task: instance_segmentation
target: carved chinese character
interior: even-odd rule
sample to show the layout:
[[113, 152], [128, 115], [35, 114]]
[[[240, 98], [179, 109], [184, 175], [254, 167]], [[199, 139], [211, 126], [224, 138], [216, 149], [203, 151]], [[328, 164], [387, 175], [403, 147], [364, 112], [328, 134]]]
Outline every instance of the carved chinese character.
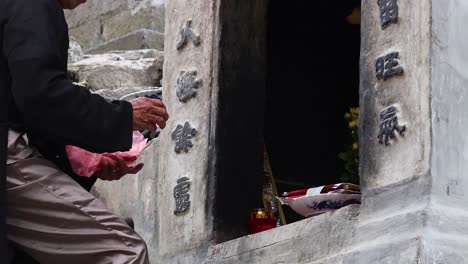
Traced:
[[201, 43], [200, 38], [200, 37], [193, 32], [192, 28], [192, 24], [193, 24], [191, 20], [188, 20], [185, 27], [181, 29], [180, 36], [181, 34], [181, 38], [177, 44], [177, 50], [180, 50], [185, 47], [188, 43], [190, 41], [196, 46], [197, 46]]
[[196, 79], [197, 71], [181, 71], [177, 80], [176, 87], [176, 94], [180, 101], [183, 102], [187, 102], [188, 100], [196, 95], [196, 93], [195, 89], [197, 89], [202, 86], [202, 80], [200, 79]]
[[174, 141], [175, 139], [175, 149], [174, 149], [176, 153], [180, 153], [182, 151], [188, 152], [190, 147], [191, 149], [193, 146], [191, 140], [197, 133], [197, 131], [194, 127], [193, 129], [187, 121], [184, 126], [180, 125], [178, 125], [174, 131], [173, 131], [171, 136]]
[[382, 144], [389, 145], [389, 141], [395, 138], [396, 136], [395, 132], [398, 132], [403, 137], [406, 130], [406, 126], [399, 126], [397, 115], [396, 117], [397, 110], [395, 106], [391, 106], [383, 110], [380, 114], [379, 134], [378, 135], [379, 143]]
[[191, 204], [190, 199], [189, 191], [190, 189], [191, 183], [187, 177], [184, 177], [178, 180], [177, 179], [177, 184], [174, 188], [174, 193], [175, 203], [176, 209], [174, 210], [174, 214], [177, 215], [183, 214], [189, 210]]
[[399, 57], [399, 53], [397, 52], [393, 52], [378, 58], [375, 65], [376, 69], [376, 76], [378, 80], [382, 79], [386, 80], [391, 77], [394, 76], [402, 74], [404, 73], [403, 67], [400, 66], [398, 62]]
[[382, 29], [383, 29], [391, 23], [397, 23], [398, 17], [398, 7], [397, 0], [377, 0], [378, 2], [379, 7], [380, 11], [381, 25]]

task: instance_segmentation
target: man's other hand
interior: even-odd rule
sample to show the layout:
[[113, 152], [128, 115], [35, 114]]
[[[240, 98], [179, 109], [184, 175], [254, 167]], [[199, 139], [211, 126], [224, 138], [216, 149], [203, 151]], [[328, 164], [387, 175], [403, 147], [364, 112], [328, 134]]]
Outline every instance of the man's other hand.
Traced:
[[143, 162], [135, 166], [128, 166], [126, 162], [132, 162], [136, 159], [126, 161], [120, 157], [114, 156], [103, 156], [101, 159], [101, 166], [100, 170], [96, 174], [97, 177], [102, 180], [109, 181], [120, 180], [124, 176], [128, 174], [135, 174], [139, 172], [143, 167]]
[[169, 117], [166, 107], [162, 101], [157, 99], [152, 99], [145, 97], [140, 97], [129, 101], [132, 105], [133, 109], [133, 130], [148, 130], [155, 131], [158, 127], [162, 129], [166, 127], [166, 122]]

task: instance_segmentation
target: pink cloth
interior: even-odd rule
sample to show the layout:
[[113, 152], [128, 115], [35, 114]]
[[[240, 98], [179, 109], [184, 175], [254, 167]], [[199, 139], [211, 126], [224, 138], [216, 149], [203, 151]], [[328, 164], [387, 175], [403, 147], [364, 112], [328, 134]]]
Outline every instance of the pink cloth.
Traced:
[[101, 169], [101, 160], [103, 156], [111, 157], [116, 156], [120, 157], [124, 160], [127, 161], [127, 165], [131, 165], [142, 153], [146, 145], [147, 141], [141, 133], [137, 131], [133, 131], [133, 141], [132, 148], [128, 151], [124, 152], [104, 153], [103, 154], [93, 153], [75, 146], [67, 145], [66, 150], [72, 168], [74, 172], [78, 175], [85, 177], [90, 177]]

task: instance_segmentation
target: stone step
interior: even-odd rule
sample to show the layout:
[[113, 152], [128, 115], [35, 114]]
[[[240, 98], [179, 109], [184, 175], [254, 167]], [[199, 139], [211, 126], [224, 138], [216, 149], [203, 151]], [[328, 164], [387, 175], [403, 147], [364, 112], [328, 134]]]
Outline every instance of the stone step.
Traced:
[[146, 49], [148, 50], [120, 51], [114, 51], [103, 54], [93, 55], [84, 55], [83, 59], [69, 65], [68, 72], [70, 79], [76, 82], [85, 82], [88, 89], [93, 92], [111, 98], [117, 99], [126, 94], [138, 91], [159, 87], [161, 87], [163, 60], [164, 62], [163, 52], [156, 50]]

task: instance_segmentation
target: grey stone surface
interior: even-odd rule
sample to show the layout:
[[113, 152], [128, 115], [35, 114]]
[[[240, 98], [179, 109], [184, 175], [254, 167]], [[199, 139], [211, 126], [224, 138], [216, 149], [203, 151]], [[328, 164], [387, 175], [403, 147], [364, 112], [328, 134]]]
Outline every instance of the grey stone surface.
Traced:
[[[427, 226], [427, 217], [430, 198], [430, 157], [431, 151], [430, 92], [431, 68], [430, 61], [431, 17], [431, 0], [424, 0], [416, 2], [398, 1], [398, 20], [382, 28], [381, 24], [382, 20], [378, 4], [374, 1], [367, 0], [362, 2], [362, 15], [361, 70], [360, 109], [360, 167], [361, 183], [364, 195], [358, 224], [353, 246], [347, 249], [350, 253], [338, 263], [421, 263], [422, 247], [424, 243], [424, 231]], [[405, 126], [404, 135], [397, 134], [387, 145], [378, 143], [380, 112], [392, 106], [397, 109], [396, 117], [401, 131]], [[376, 74], [376, 60], [393, 52], [398, 52], [398, 66], [405, 70], [403, 75], [393, 75], [389, 78], [379, 80]]]
[[[85, 51], [107, 43], [121, 39], [124, 36], [142, 29], [147, 29], [162, 34], [164, 33], [164, 21], [165, 15], [164, 0], [88, 0], [85, 4], [72, 11], [66, 11], [66, 17], [70, 29], [70, 33], [82, 46]], [[156, 44], [144, 48], [159, 48], [160, 41], [156, 42], [146, 40], [148, 44]], [[139, 49], [142, 45], [138, 45], [132, 49]], [[126, 41], [127, 45], [133, 42]]]
[[352, 245], [354, 235], [356, 231], [355, 226], [357, 222], [359, 214], [359, 206], [353, 205], [341, 209], [334, 212], [328, 213], [267, 231], [211, 246], [205, 263], [234, 264], [240, 263], [247, 264], [268, 264], [291, 263], [308, 263], [314, 260], [330, 257], [330, 255], [342, 253], [342, 249]]
[[466, 48], [468, 44], [467, 34], [468, 30], [466, 26], [468, 14], [468, 2], [461, 0], [432, 0], [432, 16], [431, 61], [432, 71], [431, 86], [432, 126], [433, 146], [431, 156], [431, 167], [432, 194], [428, 221], [429, 229], [428, 235], [425, 240], [426, 244], [425, 256], [429, 263], [468, 263], [468, 251], [466, 247], [468, 240], [468, 196], [465, 192], [468, 188], [468, 179], [466, 175], [468, 168], [468, 137], [466, 131], [468, 127], [468, 118], [467, 114], [468, 104], [468, 53]]
[[[361, 65], [360, 116], [360, 164], [361, 183], [366, 191], [405, 181], [417, 175], [428, 175], [430, 160], [430, 76], [431, 72], [430, 65], [430, 0], [424, 0], [416, 2], [398, 1], [399, 11], [398, 23], [389, 25], [382, 30], [379, 7], [376, 1], [367, 0], [362, 2], [362, 29], [361, 54]], [[400, 126], [406, 126], [404, 137], [398, 136], [390, 142], [390, 147], [379, 143], [378, 137], [379, 131], [379, 118], [380, 112], [390, 106], [395, 106], [398, 110], [397, 116]], [[377, 59], [391, 52], [399, 52], [399, 65], [404, 68], [405, 74], [398, 76], [394, 76], [386, 80], [378, 80], [375, 73], [375, 63]]]
[[83, 59], [84, 55], [84, 54], [81, 47], [76, 41], [72, 40], [71, 39], [69, 43], [68, 58], [68, 63], [74, 63]]
[[103, 53], [114, 50], [124, 50], [147, 49], [151, 49], [164, 50], [164, 35], [156, 31], [144, 29], [141, 29], [123, 36], [117, 39], [111, 40], [104, 43], [96, 46], [87, 50], [86, 49], [86, 53], [92, 54], [96, 54]]
[[[176, 95], [176, 84], [179, 72], [183, 69], [199, 68], [197, 76], [206, 84], [212, 83], [213, 76], [213, 59], [215, 14], [217, 7], [217, 1], [184, 1], [177, 0], [166, 3], [166, 20], [165, 51], [163, 89], [164, 100], [169, 110], [170, 118], [160, 136], [160, 156], [158, 172], [158, 185], [157, 202], [159, 210], [157, 217], [159, 246], [156, 250], [158, 257], [154, 263], [202, 263], [211, 236], [212, 224], [209, 213], [210, 207], [206, 199], [209, 194], [208, 181], [210, 146], [210, 121], [213, 86], [209, 85], [203, 89], [199, 89], [196, 97], [185, 104], [181, 103]], [[191, 206], [188, 212], [179, 216], [173, 214], [175, 207], [173, 195], [174, 184], [182, 175], [190, 178], [192, 183], [190, 196]], [[174, 151], [174, 144], [171, 138], [172, 131], [180, 124], [187, 121], [200, 132], [192, 139], [193, 147], [188, 153], [178, 154]], [[194, 28], [199, 29], [200, 38], [204, 41], [198, 46], [189, 45], [181, 52], [177, 51], [176, 46], [180, 36], [180, 27], [186, 23], [187, 19], [192, 19]]]
[[138, 51], [128, 51], [124, 52], [120, 51], [97, 55], [86, 55], [83, 60], [77, 62], [69, 65], [69, 73], [74, 81], [86, 81], [90, 90], [94, 92], [101, 91], [112, 91], [116, 94], [122, 94], [118, 91], [126, 88], [125, 92], [132, 88], [139, 87], [161, 87], [163, 59], [163, 53], [155, 50], [140, 50]]

